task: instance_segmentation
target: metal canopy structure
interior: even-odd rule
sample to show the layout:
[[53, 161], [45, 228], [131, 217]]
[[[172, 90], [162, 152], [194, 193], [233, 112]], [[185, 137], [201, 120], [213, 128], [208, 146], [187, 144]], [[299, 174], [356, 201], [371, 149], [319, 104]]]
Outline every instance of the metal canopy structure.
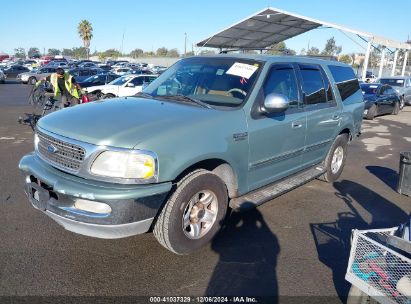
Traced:
[[[320, 27], [333, 28], [356, 35], [368, 42], [363, 71], [363, 79], [365, 80], [368, 63], [372, 45], [375, 44], [396, 49], [393, 71], [392, 75], [395, 70], [396, 60], [398, 56], [398, 49], [406, 50], [404, 61], [403, 72], [404, 73], [409, 50], [411, 49], [411, 45], [406, 43], [396, 41], [366, 32], [353, 29], [333, 23], [318, 20], [271, 7], [262, 10], [219, 32], [197, 43], [197, 46], [223, 49], [259, 49], [263, 50], [277, 43], [291, 38]], [[385, 53], [384, 47], [381, 56], [381, 68], [383, 64]], [[382, 69], [379, 70], [381, 75]]]

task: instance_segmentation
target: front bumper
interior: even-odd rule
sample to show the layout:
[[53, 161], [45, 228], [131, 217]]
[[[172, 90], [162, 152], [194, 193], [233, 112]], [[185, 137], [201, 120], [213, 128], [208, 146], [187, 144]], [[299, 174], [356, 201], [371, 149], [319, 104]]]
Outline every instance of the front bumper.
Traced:
[[[120, 238], [147, 232], [150, 228], [154, 218], [163, 204], [172, 186], [172, 182], [149, 185], [123, 185], [84, 179], [63, 172], [49, 165], [33, 153], [23, 157], [20, 162], [19, 167], [25, 177], [25, 192], [32, 205], [46, 214], [69, 231], [89, 236], [101, 238]], [[109, 207], [110, 211], [105, 213], [97, 213], [81, 209], [75, 203], [80, 201], [84, 201], [94, 204], [102, 204]]]

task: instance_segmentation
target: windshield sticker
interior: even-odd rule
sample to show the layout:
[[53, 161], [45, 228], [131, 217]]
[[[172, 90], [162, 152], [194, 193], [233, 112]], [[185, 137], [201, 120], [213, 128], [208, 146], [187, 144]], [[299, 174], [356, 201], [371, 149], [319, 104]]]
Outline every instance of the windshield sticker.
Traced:
[[220, 76], [224, 74], [224, 69], [218, 69], [216, 73], [216, 75]]
[[226, 73], [227, 74], [233, 75], [248, 79], [251, 77], [258, 68], [258, 66], [247, 64], [235, 62]]
[[404, 80], [400, 79], [396, 81], [396, 82], [400, 84], [404, 83]]

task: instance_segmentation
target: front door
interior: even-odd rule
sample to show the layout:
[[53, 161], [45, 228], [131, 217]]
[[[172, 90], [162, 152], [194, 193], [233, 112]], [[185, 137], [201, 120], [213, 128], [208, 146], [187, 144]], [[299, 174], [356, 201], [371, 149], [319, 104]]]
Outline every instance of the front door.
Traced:
[[[295, 70], [293, 64], [275, 64], [271, 68], [259, 95], [258, 104], [254, 107], [253, 112], [248, 122], [249, 130], [249, 169], [248, 182], [250, 191], [282, 178], [298, 171], [301, 167], [302, 153], [304, 146], [306, 127], [306, 115], [302, 106], [300, 94], [298, 88]], [[284, 112], [272, 114], [262, 114], [258, 112], [259, 105], [263, 102], [265, 97], [271, 93], [281, 94], [288, 98], [289, 102], [289, 108]]]
[[319, 65], [315, 65], [299, 64], [299, 72], [304, 99], [305, 109], [307, 116], [307, 129], [305, 146], [303, 160], [303, 166], [308, 167], [319, 163], [325, 159], [327, 153], [331, 146], [336, 135], [336, 131], [340, 122], [341, 111], [338, 107], [329, 81], [325, 73]]

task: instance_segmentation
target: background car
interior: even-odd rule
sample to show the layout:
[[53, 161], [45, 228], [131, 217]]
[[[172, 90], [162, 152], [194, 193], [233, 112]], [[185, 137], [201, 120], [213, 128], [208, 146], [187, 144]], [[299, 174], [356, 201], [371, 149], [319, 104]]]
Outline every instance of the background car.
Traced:
[[126, 75], [118, 78], [106, 85], [94, 87], [90, 87], [85, 89], [87, 93], [94, 92], [96, 95], [98, 90], [106, 98], [121, 97], [132, 96], [140, 92], [146, 83], [150, 83], [157, 78], [157, 75]]
[[42, 68], [28, 72], [19, 74], [16, 79], [22, 82], [22, 83], [34, 85], [38, 81], [48, 76], [53, 73], [55, 73], [57, 68], [53, 67], [42, 67]]
[[360, 86], [363, 93], [365, 104], [364, 112], [363, 116], [367, 119], [371, 120], [375, 117], [379, 115], [386, 114], [390, 114], [397, 115], [400, 110], [400, 98], [396, 91], [392, 87], [388, 85], [376, 83], [369, 84], [367, 83], [361, 83]]
[[405, 104], [410, 105], [411, 105], [411, 77], [399, 76], [395, 76], [393, 77], [389, 77], [381, 78], [378, 82], [392, 86], [394, 90], [398, 91], [397, 92], [400, 96], [401, 100], [400, 109], [402, 109]]
[[113, 67], [112, 72], [118, 75], [122, 76], [132, 71], [132, 69], [127, 67], [121, 67], [119, 68], [114, 68]]
[[112, 73], [102, 73], [89, 77], [82, 81], [77, 82], [82, 88], [86, 88], [94, 86], [98, 86], [107, 84], [120, 77], [119, 75]]
[[104, 72], [100, 69], [87, 69], [76, 68], [72, 69], [69, 69], [68, 72], [69, 73], [74, 76], [74, 77], [77, 82], [80, 82], [91, 76], [96, 75], [102, 72]]
[[2, 70], [0, 68], [0, 83], [3, 83], [4, 85], [6, 77]]
[[31, 71], [28, 68], [21, 65], [13, 65], [3, 70], [4, 73], [7, 77], [7, 79], [16, 79], [18, 74]]

